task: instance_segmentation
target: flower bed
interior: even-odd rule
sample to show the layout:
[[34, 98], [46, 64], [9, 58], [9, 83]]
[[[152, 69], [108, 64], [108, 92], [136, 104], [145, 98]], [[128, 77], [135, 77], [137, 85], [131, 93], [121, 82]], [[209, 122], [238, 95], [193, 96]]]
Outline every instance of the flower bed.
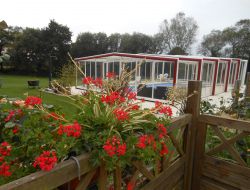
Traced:
[[38, 170], [51, 171], [57, 163], [74, 156], [89, 152], [91, 156], [90, 161], [91, 165], [95, 166], [99, 166], [104, 162], [107, 170], [111, 171], [118, 167], [125, 168], [133, 162], [138, 161], [147, 163], [165, 156], [168, 152], [167, 141], [168, 137], [167, 130], [172, 112], [171, 108], [157, 101], [153, 109], [141, 110], [141, 101], [136, 100], [136, 94], [132, 92], [128, 89], [129, 74], [124, 72], [119, 78], [113, 73], [107, 73], [107, 80], [93, 79], [90, 77], [84, 77], [83, 82], [87, 87], [88, 90], [80, 96], [69, 97], [77, 102], [78, 111], [74, 116], [74, 120], [67, 120], [66, 117], [52, 106], [48, 106], [42, 103], [42, 99], [36, 97], [28, 96], [25, 101], [20, 100], [10, 101], [2, 98], [0, 101], [0, 170], [0, 185], [14, 180]]

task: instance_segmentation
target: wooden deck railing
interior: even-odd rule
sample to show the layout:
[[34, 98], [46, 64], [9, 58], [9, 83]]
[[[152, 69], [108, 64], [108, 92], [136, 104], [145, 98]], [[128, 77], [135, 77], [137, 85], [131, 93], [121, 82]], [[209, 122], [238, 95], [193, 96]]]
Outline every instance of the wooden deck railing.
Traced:
[[[174, 119], [168, 132], [169, 140], [173, 149], [164, 159], [155, 161], [155, 167], [143, 165], [141, 162], [131, 162], [132, 172], [129, 177], [125, 179], [120, 167], [112, 173], [105, 171], [105, 167], [94, 168], [88, 163], [89, 155], [85, 154], [77, 157], [80, 165], [80, 180], [78, 180], [78, 168], [75, 160], [70, 160], [60, 163], [51, 172], [44, 172], [40, 171], [0, 187], [0, 190], [14, 189], [19, 190], [33, 189], [37, 190], [52, 189], [59, 187], [58, 189], [69, 189], [84, 190], [88, 188], [93, 182], [98, 184], [98, 189], [103, 190], [109, 189], [111, 182], [115, 190], [123, 189], [124, 184], [140, 181], [140, 189], [147, 190], [231, 190], [247, 190], [250, 186], [250, 170], [249, 165], [250, 160], [243, 158], [235, 144], [242, 139], [249, 143], [250, 126], [250, 122], [242, 121], [215, 116], [207, 115], [200, 115], [200, 106], [201, 82], [197, 81], [189, 81], [188, 90], [188, 94], [191, 95], [187, 103], [187, 112], [189, 113]], [[217, 139], [216, 144], [212, 146], [210, 140]], [[226, 150], [228, 152], [225, 157], [223, 153]], [[231, 136], [226, 136], [229, 130]], [[74, 178], [76, 183], [71, 183]], [[212, 134], [212, 138], [206, 138]]]
[[[76, 178], [76, 185], [69, 184], [66, 186], [71, 186], [71, 189], [82, 190], [86, 189], [88, 187], [94, 176], [96, 176], [96, 183], [98, 183], [98, 189], [108, 189], [108, 184], [107, 177], [109, 173], [106, 172], [104, 167], [96, 168], [92, 168], [89, 163], [89, 155], [85, 154], [77, 157], [80, 165], [80, 172], [81, 178], [78, 182], [78, 168], [76, 162], [73, 160], [68, 160], [58, 164], [52, 171], [48, 172], [40, 171], [27, 176], [0, 187], [0, 190], [14, 189], [18, 190], [37, 189], [35, 190], [54, 189]], [[183, 150], [182, 145], [183, 142], [182, 135], [186, 127], [190, 123], [192, 118], [190, 114], [186, 114], [178, 118], [173, 119], [169, 133], [170, 140], [174, 149], [176, 150], [175, 154], [171, 154], [163, 160], [161, 161], [162, 165], [162, 169], [159, 173], [143, 165], [139, 162], [134, 162], [134, 172], [130, 180], [131, 182], [136, 181], [139, 176], [143, 176], [149, 182], [142, 187], [144, 190], [163, 189], [167, 186], [171, 189], [178, 186], [181, 190], [183, 185], [184, 167], [186, 157]], [[114, 186], [116, 190], [121, 189], [123, 181], [122, 176], [122, 172], [118, 167], [114, 174]], [[179, 131], [177, 135], [172, 134], [177, 131]]]

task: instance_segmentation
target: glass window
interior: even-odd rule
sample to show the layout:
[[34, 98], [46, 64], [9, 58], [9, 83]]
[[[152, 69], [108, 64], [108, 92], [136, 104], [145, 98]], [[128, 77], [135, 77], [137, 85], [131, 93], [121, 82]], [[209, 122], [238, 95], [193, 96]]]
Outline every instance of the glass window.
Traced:
[[96, 72], [95, 62], [91, 62], [91, 77], [94, 78], [95, 78], [95, 70]]
[[97, 62], [96, 65], [97, 72], [97, 76], [95, 77], [100, 78], [102, 77], [102, 71], [103, 63], [101, 62]]
[[119, 62], [114, 62], [113, 65], [113, 72], [117, 75], [121, 74], [120, 73], [120, 69]]
[[184, 81], [186, 74], [186, 64], [184, 63], [179, 63], [178, 80], [179, 79], [183, 79]]
[[89, 76], [91, 76], [91, 69], [90, 62], [86, 62], [86, 77]]

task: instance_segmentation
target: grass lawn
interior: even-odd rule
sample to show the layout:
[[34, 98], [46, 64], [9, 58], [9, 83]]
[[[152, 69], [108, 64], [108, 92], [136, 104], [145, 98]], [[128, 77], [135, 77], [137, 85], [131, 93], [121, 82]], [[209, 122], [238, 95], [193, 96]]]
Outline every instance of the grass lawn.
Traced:
[[48, 85], [48, 78], [36, 77], [24, 76], [10, 75], [6, 75], [0, 74], [0, 78], [3, 82], [3, 85], [1, 89], [0, 87], [0, 95], [6, 95], [10, 98], [16, 98], [16, 97], [24, 99], [26, 98], [26, 94], [34, 96], [37, 96], [42, 98], [44, 103], [49, 104], [55, 105], [57, 107], [61, 108], [62, 112], [65, 113], [66, 117], [72, 117], [72, 116], [76, 111], [76, 109], [73, 101], [66, 97], [56, 95], [43, 92], [38, 89], [30, 88], [28, 88], [27, 81], [30, 80], [39, 80], [40, 82], [40, 87], [45, 89]]

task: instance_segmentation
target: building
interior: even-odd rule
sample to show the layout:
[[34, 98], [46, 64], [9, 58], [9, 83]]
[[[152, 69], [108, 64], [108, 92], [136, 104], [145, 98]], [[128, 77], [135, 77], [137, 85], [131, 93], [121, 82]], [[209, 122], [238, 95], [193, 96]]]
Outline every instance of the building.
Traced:
[[[107, 72], [113, 72], [119, 75], [124, 67], [125, 68], [130, 71], [134, 70], [130, 87], [136, 91], [137, 87], [142, 84], [144, 87], [136, 95], [144, 97], [150, 100], [153, 99], [164, 99], [168, 87], [176, 86], [179, 87], [186, 87], [188, 80], [202, 80], [202, 96], [204, 97], [221, 93], [226, 92], [233, 89], [235, 81], [239, 79], [244, 83], [247, 66], [247, 60], [231, 58], [183, 56], [164, 55], [142, 54], [114, 53], [109, 53], [105, 54], [76, 58], [75, 60], [85, 74], [85, 76], [90, 76], [94, 78], [105, 78]], [[81, 82], [82, 76], [76, 75], [76, 86], [80, 88], [83, 87]]]

